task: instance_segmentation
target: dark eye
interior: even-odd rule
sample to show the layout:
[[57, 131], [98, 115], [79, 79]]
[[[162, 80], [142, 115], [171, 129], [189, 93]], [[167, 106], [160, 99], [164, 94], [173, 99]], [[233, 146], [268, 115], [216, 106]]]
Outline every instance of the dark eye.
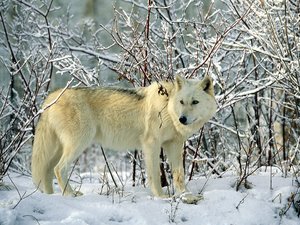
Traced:
[[199, 101], [195, 100], [193, 100], [192, 103], [192, 105], [195, 105], [199, 103]]
[[183, 106], [184, 103], [183, 100], [180, 100], [180, 102]]

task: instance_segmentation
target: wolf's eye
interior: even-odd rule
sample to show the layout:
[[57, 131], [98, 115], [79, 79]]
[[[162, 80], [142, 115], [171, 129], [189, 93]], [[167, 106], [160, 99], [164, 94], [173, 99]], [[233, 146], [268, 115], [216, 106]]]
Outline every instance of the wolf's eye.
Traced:
[[192, 105], [195, 105], [199, 103], [199, 101], [195, 100], [193, 100], [192, 103]]
[[180, 100], [180, 102], [183, 106], [184, 103], [183, 100]]

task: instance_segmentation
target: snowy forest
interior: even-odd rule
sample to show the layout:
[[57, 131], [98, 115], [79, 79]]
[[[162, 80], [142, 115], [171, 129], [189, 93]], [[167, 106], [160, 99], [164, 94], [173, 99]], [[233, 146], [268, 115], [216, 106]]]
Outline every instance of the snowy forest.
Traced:
[[[170, 223], [185, 224], [299, 224], [300, 204], [299, 182], [300, 118], [300, 0], [146, 0], [88, 0], [84, 1], [42, 0], [1, 0], [0, 7], [0, 224], [166, 224]], [[208, 204], [210, 209], [198, 202], [199, 211], [190, 211], [180, 200], [171, 198], [166, 202], [155, 203], [143, 195], [147, 181], [141, 149], [128, 149], [128, 153], [114, 153], [93, 144], [74, 164], [70, 177], [71, 184], [89, 192], [92, 184], [99, 194], [109, 199], [101, 198], [92, 203], [101, 205], [101, 200], [106, 203], [105, 213], [100, 213], [102, 207], [88, 209], [108, 221], [100, 222], [84, 214], [76, 220], [60, 212], [57, 220], [50, 220], [55, 214], [45, 216], [50, 206], [40, 205], [42, 209], [25, 202], [51, 202], [51, 196], [42, 196], [31, 183], [30, 162], [36, 124], [41, 113], [41, 103], [55, 89], [82, 86], [113, 86], [132, 87], [147, 86], [155, 81], [173, 80], [176, 74], [189, 78], [202, 79], [206, 74], [213, 78], [216, 99], [218, 107], [217, 113], [202, 129], [187, 140], [184, 146], [184, 164], [186, 180], [194, 191], [204, 194], [204, 199], [211, 197], [205, 190], [214, 192], [215, 197], [221, 195], [220, 186], [226, 186], [226, 190], [238, 199], [233, 209], [242, 214], [241, 206], [252, 196], [263, 195], [257, 188], [263, 186], [273, 195], [266, 200], [269, 204], [277, 202], [272, 211], [259, 218], [261, 222], [252, 221], [245, 217], [235, 220], [230, 220], [230, 212], [224, 221], [214, 213], [205, 219], [200, 215], [202, 209], [207, 215], [223, 198]], [[128, 214], [106, 217], [107, 211], [119, 210], [113, 206], [118, 202], [124, 210], [134, 204], [144, 207], [143, 201], [147, 201], [153, 216], [157, 215], [157, 223], [140, 215], [134, 219]], [[172, 180], [168, 163], [162, 149], [161, 156], [161, 167], [162, 181], [172, 189]], [[58, 192], [53, 198], [60, 202], [59, 211], [64, 211], [63, 202], [67, 200], [71, 204], [79, 200], [84, 208], [84, 201], [94, 201], [92, 196], [64, 200]], [[142, 196], [126, 201], [126, 189], [134, 193], [137, 189]], [[288, 190], [281, 186], [274, 194], [276, 179], [284, 186], [288, 181]], [[154, 211], [159, 207], [167, 207], [162, 216]], [[260, 206], [251, 206], [247, 210], [259, 210]], [[231, 200], [226, 194], [225, 204]], [[208, 182], [214, 183], [206, 189]], [[272, 218], [263, 221], [264, 216]], [[32, 211], [25, 211], [32, 206]], [[219, 211], [228, 208], [224, 206]]]

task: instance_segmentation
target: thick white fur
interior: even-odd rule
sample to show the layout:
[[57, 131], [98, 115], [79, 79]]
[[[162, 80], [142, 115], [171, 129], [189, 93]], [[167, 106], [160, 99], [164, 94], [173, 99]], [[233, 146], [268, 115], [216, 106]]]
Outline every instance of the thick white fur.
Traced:
[[[107, 88], [72, 88], [64, 90], [58, 90], [48, 96], [43, 106], [45, 110], [42, 114], [37, 126], [33, 148], [32, 161], [32, 174], [34, 182], [43, 193], [53, 193], [52, 181], [54, 174], [64, 195], [76, 195], [68, 182], [68, 170], [73, 161], [88, 147], [94, 142], [101, 144], [105, 148], [119, 150], [142, 149], [144, 153], [148, 182], [153, 194], [160, 197], [165, 196], [160, 183], [159, 156], [161, 147], [163, 148], [171, 165], [175, 187], [178, 194], [185, 192], [184, 175], [182, 162], [183, 144], [188, 137], [199, 130], [215, 113], [216, 109], [212, 80], [206, 76], [202, 81], [188, 80], [177, 76], [175, 82], [166, 82], [154, 83], [145, 88], [131, 89]], [[185, 117], [185, 124], [179, 121], [180, 117]], [[190, 200], [193, 201], [193, 195]]]

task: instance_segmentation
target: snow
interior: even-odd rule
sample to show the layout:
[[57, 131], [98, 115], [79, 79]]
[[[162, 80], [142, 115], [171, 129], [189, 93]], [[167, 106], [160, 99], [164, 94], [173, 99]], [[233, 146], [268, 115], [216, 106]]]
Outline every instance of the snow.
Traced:
[[[123, 191], [117, 191], [109, 195], [100, 195], [101, 184], [93, 179], [84, 179], [81, 190], [85, 195], [78, 197], [63, 197], [58, 191], [52, 195], [43, 194], [35, 190], [30, 176], [20, 175], [11, 172], [10, 177], [5, 177], [5, 183], [18, 187], [11, 190], [0, 190], [0, 225], [26, 225], [37, 224], [48, 225], [52, 224], [87, 225], [129, 225], [133, 224], [144, 225], [150, 225], [176, 223], [174, 224], [213, 225], [269, 225], [273, 224], [292, 225], [300, 224], [300, 220], [292, 206], [285, 215], [281, 215], [288, 205], [288, 199], [293, 191], [295, 193], [294, 181], [292, 177], [284, 178], [279, 171], [272, 175], [272, 188], [270, 188], [270, 173], [262, 170], [249, 177], [253, 188], [236, 191], [234, 184], [237, 178], [231, 174], [224, 175], [223, 178], [211, 178], [200, 177], [188, 183], [189, 188], [194, 194], [203, 189], [203, 200], [199, 201], [197, 205], [190, 205], [182, 203], [179, 199], [161, 199], [152, 197], [149, 189], [141, 186], [131, 187], [128, 181]], [[19, 196], [23, 196], [21, 202]]]

